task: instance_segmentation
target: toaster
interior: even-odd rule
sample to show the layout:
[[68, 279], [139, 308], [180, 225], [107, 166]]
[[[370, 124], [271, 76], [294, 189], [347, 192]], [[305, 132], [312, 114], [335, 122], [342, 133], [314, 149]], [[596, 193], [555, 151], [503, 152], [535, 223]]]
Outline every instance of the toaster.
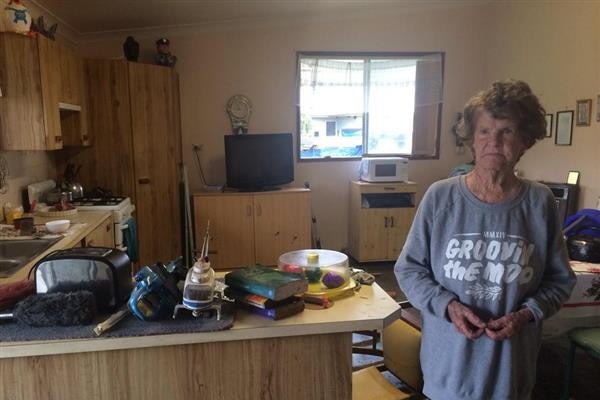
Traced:
[[125, 252], [114, 248], [98, 247], [83, 247], [54, 251], [36, 263], [34, 267], [35, 288], [37, 293], [71, 292], [81, 290], [88, 290], [95, 294], [96, 304], [99, 311], [112, 311], [127, 301], [130, 295], [133, 286], [131, 277], [132, 271], [131, 261]]

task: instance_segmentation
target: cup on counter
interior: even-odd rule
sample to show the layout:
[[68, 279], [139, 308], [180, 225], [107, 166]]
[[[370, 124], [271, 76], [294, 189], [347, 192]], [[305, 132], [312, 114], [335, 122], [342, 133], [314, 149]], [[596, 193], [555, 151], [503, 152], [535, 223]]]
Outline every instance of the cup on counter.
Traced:
[[29, 236], [33, 234], [35, 232], [34, 221], [33, 217], [20, 217], [22, 218], [18, 218], [14, 219], [13, 223], [14, 227], [20, 231], [20, 235], [25, 236]]

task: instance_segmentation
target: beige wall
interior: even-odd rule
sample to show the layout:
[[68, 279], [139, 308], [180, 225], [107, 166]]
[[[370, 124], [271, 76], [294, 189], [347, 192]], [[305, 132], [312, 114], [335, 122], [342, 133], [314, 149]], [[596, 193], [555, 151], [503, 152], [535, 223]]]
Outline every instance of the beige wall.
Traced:
[[485, 57], [487, 61], [486, 77], [490, 81], [499, 77], [512, 77], [526, 80], [539, 95], [548, 113], [554, 114], [554, 124], [557, 110], [575, 110], [576, 100], [593, 98], [591, 127], [573, 127], [572, 146], [558, 146], [554, 145], [555, 131], [550, 139], [544, 139], [527, 152], [516, 167], [529, 179], [565, 182], [569, 170], [580, 171], [580, 208], [595, 208], [600, 194], [600, 123], [596, 121], [595, 115], [597, 108], [596, 98], [600, 93], [600, 1], [521, 1], [508, 4], [499, 3], [490, 7], [488, 26], [490, 38]]
[[[222, 184], [225, 178], [223, 135], [231, 131], [225, 107], [228, 97], [238, 93], [248, 96], [254, 105], [249, 132], [295, 132], [296, 111], [295, 104], [296, 51], [446, 51], [444, 103], [440, 160], [410, 162], [409, 177], [425, 188], [433, 181], [445, 177], [454, 166], [468, 159], [467, 155], [457, 155], [449, 132], [456, 112], [461, 110], [466, 98], [484, 82], [482, 54], [484, 50], [482, 36], [470, 34], [482, 30], [483, 9], [474, 6], [461, 9], [445, 9], [434, 12], [403, 13], [402, 9], [366, 16], [307, 21], [288, 21], [271, 25], [213, 28], [208, 30], [169, 35], [172, 52], [180, 58], [176, 67], [180, 75], [182, 128], [184, 160], [189, 164], [191, 189], [199, 189], [201, 184], [192, 151], [192, 144], [202, 145], [201, 160], [209, 183]], [[302, 162], [295, 165], [295, 185], [300, 186], [309, 181], [313, 191], [312, 202], [323, 246], [332, 249], [341, 249], [347, 245], [347, 232], [349, 181], [357, 177], [357, 162], [340, 161], [336, 162]], [[122, 57], [121, 44], [124, 38], [87, 44], [80, 49], [90, 56]], [[137, 39], [142, 44], [144, 61], [150, 59], [154, 39], [161, 34], [144, 34]]]

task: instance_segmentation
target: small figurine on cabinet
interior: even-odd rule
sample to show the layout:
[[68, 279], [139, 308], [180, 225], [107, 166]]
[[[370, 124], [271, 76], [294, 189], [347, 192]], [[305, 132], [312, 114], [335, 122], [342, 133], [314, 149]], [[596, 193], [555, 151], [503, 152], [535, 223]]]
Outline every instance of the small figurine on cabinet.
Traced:
[[32, 19], [31, 26], [31, 32], [36, 32], [52, 40], [55, 40], [55, 35], [59, 24], [56, 23], [52, 25], [47, 29], [46, 28], [43, 16], [38, 16], [37, 21]]
[[128, 36], [123, 44], [123, 48], [126, 59], [129, 61], [137, 62], [138, 61], [139, 51], [139, 44], [132, 36]]
[[28, 35], [30, 30], [31, 20], [31, 16], [29, 10], [22, 4], [21, 0], [9, 0], [4, 9], [3, 20], [4, 29], [10, 31]]
[[169, 67], [173, 67], [177, 61], [177, 57], [171, 54], [169, 48], [170, 41], [166, 38], [161, 38], [156, 41], [156, 47], [157, 53], [155, 57], [155, 60], [158, 65], [168, 66]]

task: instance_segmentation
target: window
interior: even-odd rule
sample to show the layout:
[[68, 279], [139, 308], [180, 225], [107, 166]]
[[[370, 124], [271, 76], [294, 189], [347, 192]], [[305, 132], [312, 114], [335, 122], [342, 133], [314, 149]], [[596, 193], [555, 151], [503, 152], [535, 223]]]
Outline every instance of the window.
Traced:
[[298, 57], [298, 108], [299, 160], [358, 158], [364, 156], [400, 155], [415, 158], [437, 158], [439, 154], [439, 135], [441, 120], [443, 77], [443, 53], [320, 53], [299, 52]]

